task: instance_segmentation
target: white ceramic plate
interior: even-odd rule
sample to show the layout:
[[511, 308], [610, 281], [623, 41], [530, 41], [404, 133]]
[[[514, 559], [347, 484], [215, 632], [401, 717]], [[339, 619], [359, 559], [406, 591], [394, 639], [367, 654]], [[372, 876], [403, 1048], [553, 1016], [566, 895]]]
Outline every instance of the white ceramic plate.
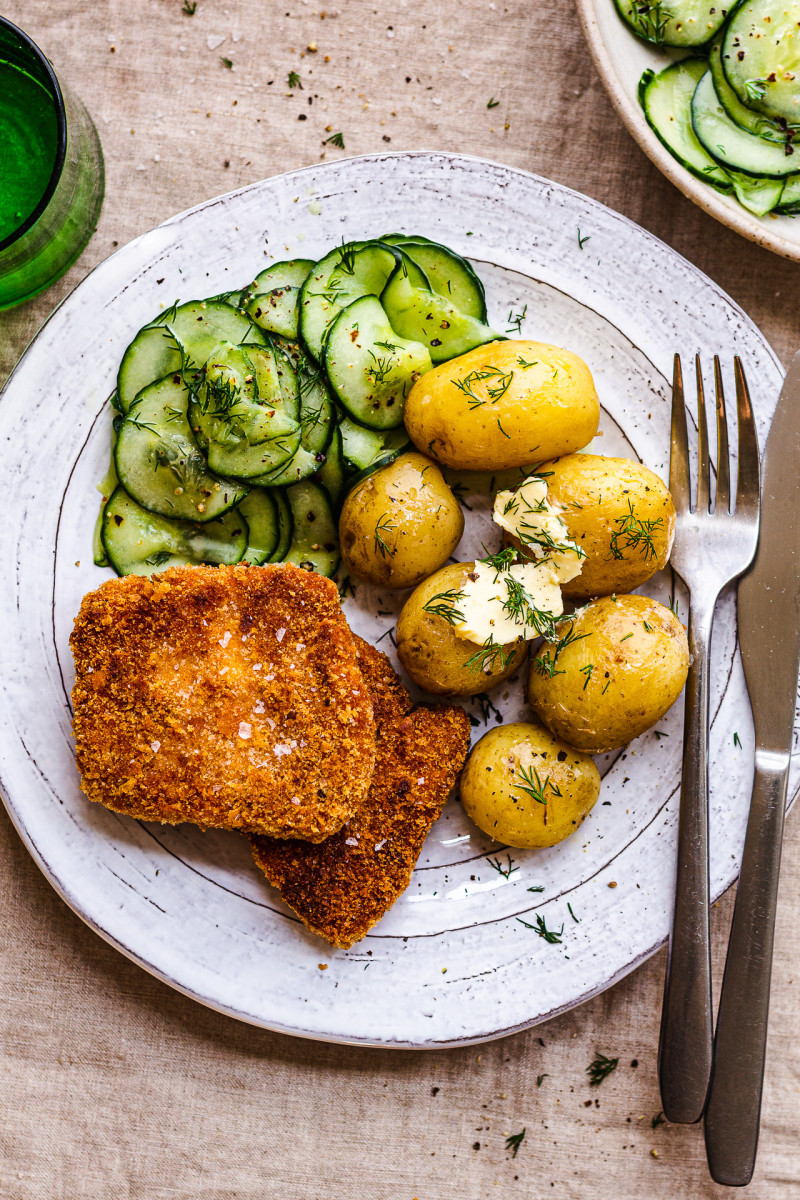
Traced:
[[[595, 202], [535, 176], [475, 159], [432, 154], [401, 154], [355, 159], [298, 171], [207, 202], [134, 241], [94, 271], [58, 309], [23, 357], [0, 403], [0, 494], [7, 496], [7, 518], [0, 527], [0, 558], [7, 566], [0, 611], [0, 742], [3, 786], [9, 812], [35, 859], [66, 901], [101, 935], [147, 969], [203, 1003], [255, 1024], [315, 1038], [392, 1046], [438, 1046], [487, 1039], [533, 1024], [604, 989], [650, 955], [667, 937], [674, 861], [681, 734], [680, 705], [629, 751], [600, 760], [605, 777], [600, 802], [575, 838], [548, 852], [507, 852], [478, 833], [452, 800], [426, 843], [410, 889], [367, 938], [348, 952], [336, 952], [304, 930], [254, 868], [244, 841], [237, 835], [138, 823], [88, 803], [79, 792], [70, 736], [68, 635], [82, 596], [109, 574], [92, 565], [91, 535], [108, 454], [111, 392], [120, 355], [134, 332], [164, 304], [245, 284], [271, 257], [318, 256], [340, 240], [400, 229], [437, 237], [471, 258], [487, 286], [491, 318], [500, 329], [527, 304], [523, 334], [569, 346], [591, 363], [603, 406], [601, 450], [629, 454], [665, 473], [669, 421], [668, 376], [674, 350], [742, 356], [752, 387], [763, 441], [783, 372], [754, 324], [711, 282], [654, 237]], [[715, 897], [737, 874], [748, 800], [752, 733], [736, 643], [734, 607], [729, 597], [719, 610], [713, 649], [711, 875]], [[345, 609], [355, 629], [390, 651], [391, 616], [402, 599], [362, 588]], [[466, 560], [491, 532], [486, 500], [476, 499], [459, 556]], [[504, 719], [526, 714], [522, 678], [490, 697]], [[530, 929], [538, 913], [564, 938], [551, 945]], [[496, 716], [473, 701], [476, 738]], [[667, 601], [672, 582], [668, 572], [648, 590]]]
[[734, 199], [719, 193], [686, 170], [671, 156], [647, 124], [638, 99], [637, 89], [643, 71], [649, 67], [658, 72], [676, 58], [685, 57], [685, 53], [661, 50], [642, 41], [629, 30], [617, 14], [613, 0], [575, 0], [588, 47], [602, 81], [617, 112], [638, 144], [666, 177], [686, 196], [717, 220], [749, 239], [789, 259], [800, 261], [800, 218], [770, 214], [762, 219], [751, 214]]

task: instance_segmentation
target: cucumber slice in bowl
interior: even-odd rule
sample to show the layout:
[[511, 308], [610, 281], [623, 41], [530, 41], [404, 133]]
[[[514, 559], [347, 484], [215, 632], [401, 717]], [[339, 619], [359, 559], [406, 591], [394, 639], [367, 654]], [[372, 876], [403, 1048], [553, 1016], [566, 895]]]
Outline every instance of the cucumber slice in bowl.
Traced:
[[693, 127], [691, 117], [691, 104], [697, 85], [706, 72], [706, 63], [699, 59], [687, 59], [668, 67], [657, 74], [650, 70], [644, 72], [639, 83], [639, 97], [647, 122], [662, 143], [683, 167], [721, 192], [729, 192], [733, 189], [730, 176], [710, 155], [699, 141]]
[[287, 338], [296, 339], [298, 335], [299, 298], [302, 286], [315, 264], [313, 260], [298, 259], [275, 263], [259, 274], [243, 295], [243, 309], [260, 328]]
[[725, 166], [752, 176], [782, 178], [797, 171], [798, 157], [791, 145], [780, 146], [765, 140], [736, 125], [728, 115], [720, 102], [715, 90], [712, 73], [709, 69], [699, 81], [693, 97], [691, 107], [693, 128], [698, 139], [712, 157]]
[[356, 300], [340, 313], [331, 328], [325, 347], [324, 368], [335, 395], [351, 416], [360, 423], [374, 429], [389, 429], [402, 424], [405, 399], [412, 385], [420, 375], [431, 368], [431, 355], [422, 343], [396, 335], [380, 302], [375, 296], [369, 295]]
[[171, 520], [148, 511], [136, 503], [122, 487], [117, 487], [103, 510], [101, 536], [108, 560], [119, 575], [135, 574], [150, 575], [173, 566], [192, 564], [232, 565], [241, 560], [247, 549], [248, 537], [247, 523], [237, 509], [204, 524], [186, 521]]
[[333, 508], [338, 512], [339, 502], [342, 497], [346, 479], [346, 470], [343, 455], [341, 429], [337, 426], [333, 431], [333, 435], [326, 453], [325, 461], [318, 470], [315, 477], [316, 481], [324, 487], [330, 498]]
[[800, 212], [800, 174], [790, 176], [786, 179], [778, 210], [782, 213], [789, 215], [794, 215]]
[[204, 380], [190, 406], [191, 422], [206, 453], [212, 470], [239, 478], [254, 480], [285, 465], [297, 451], [300, 439], [300, 426], [297, 419], [297, 387], [295, 374], [287, 357], [265, 347], [218, 346], [206, 365]]
[[722, 50], [722, 64], [727, 79], [742, 104], [796, 128], [800, 123], [800, 13], [796, 0], [742, 0], [734, 9], [724, 34]]
[[379, 295], [400, 260], [400, 253], [377, 241], [346, 243], [332, 251], [316, 264], [307, 279], [301, 292], [299, 329], [304, 343], [315, 360], [322, 361], [323, 347], [327, 332], [340, 312], [356, 299], [369, 295]]
[[267, 561], [278, 547], [280, 532], [278, 508], [272, 494], [262, 488], [252, 488], [238, 507], [238, 511], [246, 520], [248, 531], [248, 545], [242, 560], [253, 565], [260, 565]]
[[785, 187], [783, 179], [760, 178], [751, 176], [733, 170], [729, 171], [736, 196], [740, 204], [755, 215], [761, 217], [774, 210], [781, 202]]
[[328, 495], [324, 488], [307, 480], [287, 488], [286, 495], [291, 510], [294, 526], [291, 545], [282, 560], [330, 578], [340, 560], [338, 530]]
[[717, 38], [710, 47], [708, 63], [712, 76], [717, 97], [724, 110], [735, 124], [751, 133], [768, 141], [783, 145], [789, 140], [786, 122], [782, 126], [767, 117], [763, 113], [757, 112], [743, 104], [729, 83], [722, 62], [722, 38]]
[[464, 314], [486, 324], [487, 314], [484, 288], [477, 275], [468, 262], [451, 250], [432, 241], [411, 235], [390, 235], [394, 244], [400, 247], [406, 256], [424, 271], [431, 291], [447, 298]]
[[504, 335], [493, 330], [479, 320], [460, 311], [452, 301], [427, 289], [415, 286], [401, 263], [393, 273], [380, 297], [383, 308], [395, 333], [426, 345], [433, 363], [447, 361], [483, 344], [500, 339], [505, 340]]
[[151, 383], [168, 375], [181, 370], [183, 360], [181, 351], [172, 332], [158, 320], [139, 331], [127, 348], [119, 368], [117, 378], [117, 393], [119, 410], [126, 413], [137, 394]]
[[193, 435], [187, 413], [189, 393], [180, 376], [175, 374], [144, 389], [131, 406], [120, 427], [114, 452], [114, 463], [118, 479], [127, 493], [140, 505], [149, 511], [169, 517], [203, 523], [216, 518], [237, 504], [246, 496], [247, 487], [213, 474]]
[[298, 375], [300, 402], [299, 420], [300, 424], [300, 443], [292, 458], [277, 470], [260, 477], [255, 481], [265, 488], [286, 485], [305, 479], [319, 470], [325, 459], [324, 452], [331, 438], [335, 415], [335, 408], [326, 383], [319, 368], [314, 363], [313, 368], [301, 359]]
[[636, 0], [614, 0], [617, 10], [622, 19], [637, 36], [646, 41], [658, 45], [677, 47], [701, 46], [717, 33], [724, 23], [730, 10], [730, 6], [721, 6], [719, 0]]

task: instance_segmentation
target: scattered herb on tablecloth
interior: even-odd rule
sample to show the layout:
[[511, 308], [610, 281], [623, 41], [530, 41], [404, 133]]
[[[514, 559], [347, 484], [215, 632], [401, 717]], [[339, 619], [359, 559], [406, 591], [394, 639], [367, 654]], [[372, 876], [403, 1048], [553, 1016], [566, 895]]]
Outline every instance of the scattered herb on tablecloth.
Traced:
[[223, 65], [228, 69], [232, 69], [234, 64], [231, 59], [220, 55], [220, 60]]
[[517, 1154], [526, 1134], [526, 1126], [519, 1133], [506, 1137], [506, 1150], [511, 1152], [512, 1157], [516, 1158]]
[[339, 132], [334, 133], [328, 138], [323, 140], [323, 145], [332, 145], [343, 150], [345, 146], [343, 134], [340, 130]]
[[655, 1129], [660, 1125], [665, 1123], [665, 1119], [663, 1111], [659, 1111], [652, 1117], [651, 1122], [652, 1128]]
[[545, 1078], [549, 1077], [548, 1073], [544, 1073], [537, 1076], [536, 1083], [537, 1088], [541, 1087], [542, 1083]]
[[610, 1058], [597, 1052], [595, 1058], [586, 1069], [590, 1086], [598, 1086], [617, 1068], [619, 1059], [617, 1058]]
[[303, 87], [300, 75], [294, 71], [290, 71], [287, 82], [289, 89], [294, 89], [296, 88], [302, 90]]
[[487, 104], [487, 109], [492, 109], [495, 107], [499, 106], [500, 101], [492, 97]]
[[191, 0], [184, 0], [181, 11], [184, 15], [191, 16], [195, 15], [197, 8], [197, 0], [189, 1]]

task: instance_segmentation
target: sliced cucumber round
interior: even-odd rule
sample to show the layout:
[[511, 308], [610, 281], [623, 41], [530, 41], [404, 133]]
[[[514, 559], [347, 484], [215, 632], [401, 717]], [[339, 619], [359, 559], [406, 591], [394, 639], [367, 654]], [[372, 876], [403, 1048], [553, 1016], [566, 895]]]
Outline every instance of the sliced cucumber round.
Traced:
[[464, 314], [486, 324], [487, 314], [484, 288], [474, 270], [468, 262], [451, 250], [432, 241], [404, 235], [391, 235], [396, 245], [425, 272], [430, 290], [439, 295], [446, 297]]
[[367, 428], [349, 419], [344, 417], [339, 426], [342, 444], [342, 453], [345, 464], [355, 471], [362, 471], [390, 453], [397, 454], [411, 446], [407, 431], [404, 426], [382, 431]]
[[185, 521], [171, 520], [148, 511], [136, 503], [122, 487], [117, 487], [103, 510], [102, 527], [102, 540], [108, 560], [119, 575], [135, 574], [150, 575], [173, 566], [192, 564], [232, 565], [241, 560], [247, 549], [248, 539], [247, 522], [239, 511], [235, 509], [212, 521], [201, 524]]
[[785, 122], [782, 127], [762, 113], [757, 112], [743, 104], [729, 83], [723, 67], [721, 55], [722, 38], [716, 38], [709, 50], [708, 66], [711, 72], [717, 97], [724, 110], [735, 124], [751, 133], [768, 141], [783, 145], [787, 143], [787, 130]]
[[297, 451], [300, 439], [300, 427], [297, 417], [297, 385], [294, 371], [285, 355], [263, 347], [221, 345], [216, 348], [207, 362], [203, 383], [190, 405], [190, 419], [205, 450], [211, 470], [245, 479], [254, 479], [283, 467]]
[[722, 65], [729, 83], [743, 105], [755, 109], [776, 120], [781, 120], [794, 127], [800, 126], [800, 9], [796, 0], [742, 0], [734, 9], [725, 31], [722, 50]]
[[260, 565], [267, 561], [278, 547], [280, 529], [276, 502], [272, 494], [262, 488], [252, 488], [238, 507], [238, 511], [245, 517], [248, 529], [248, 544], [243, 560], [254, 565]]
[[255, 323], [263, 330], [296, 340], [298, 334], [298, 317], [299, 299], [302, 286], [314, 265], [314, 260], [297, 259], [275, 263], [259, 274], [244, 295], [244, 309]]
[[395, 333], [427, 346], [433, 363], [447, 361], [483, 344], [500, 339], [505, 340], [503, 335], [491, 329], [481, 321], [460, 311], [452, 301], [427, 289], [414, 286], [402, 264], [395, 269], [380, 297], [381, 304]]
[[120, 411], [127, 412], [136, 395], [144, 388], [158, 379], [181, 370], [182, 358], [180, 349], [173, 335], [159, 320], [140, 330], [126, 349], [117, 375], [117, 398]]
[[286, 495], [292, 514], [294, 525], [291, 545], [284, 557], [284, 561], [330, 578], [338, 565], [340, 556], [337, 522], [334, 517], [329, 497], [324, 488], [313, 482], [307, 480], [287, 488]]
[[324, 367], [334, 393], [351, 416], [360, 423], [376, 429], [394, 428], [402, 423], [405, 398], [416, 379], [432, 366], [430, 354], [423, 344], [400, 336], [394, 331], [380, 302], [376, 297], [369, 295], [356, 300], [340, 313], [332, 326], [325, 345]]
[[144, 389], [135, 400], [121, 424], [114, 452], [114, 464], [119, 481], [131, 497], [147, 510], [169, 517], [200, 522], [210, 521], [237, 504], [246, 494], [247, 488], [212, 472], [192, 433], [187, 415], [189, 393], [179, 375], [168, 377]]
[[301, 293], [299, 329], [305, 345], [316, 360], [321, 361], [326, 334], [338, 314], [354, 300], [367, 295], [379, 295], [399, 260], [399, 254], [379, 241], [346, 243], [332, 251], [316, 264], [305, 282]]
[[786, 179], [778, 210], [789, 215], [793, 215], [800, 210], [800, 173], [791, 176]]
[[298, 373], [300, 401], [301, 447], [316, 454], [324, 452], [330, 442], [335, 422], [335, 407], [325, 376], [318, 366], [309, 363], [302, 365]]
[[315, 477], [328, 493], [334, 510], [337, 511], [346, 481], [346, 470], [343, 456], [341, 431], [338, 426], [333, 429], [333, 435], [326, 452], [325, 461], [318, 470]]
[[653, 44], [676, 47], [700, 46], [705, 43], [719, 31], [726, 19], [731, 7], [720, 5], [719, 0], [665, 0], [615, 0], [616, 8], [625, 23], [642, 39]]
[[756, 216], [763, 217], [776, 208], [781, 202], [785, 187], [784, 179], [761, 178], [750, 176], [733, 170], [729, 170], [735, 194], [741, 205]]
[[378, 471], [394, 462], [401, 454], [403, 450], [396, 450], [387, 452], [365, 468], [361, 470], [353, 476], [347, 479], [346, 490], [347, 494], [351, 491], [358, 485]]
[[699, 141], [692, 125], [691, 104], [697, 85], [707, 70], [704, 60], [690, 58], [670, 66], [656, 74], [650, 70], [644, 71], [639, 86], [639, 97], [647, 121], [656, 135], [677, 161], [694, 175], [704, 180], [721, 192], [731, 192], [732, 182], [727, 172], [713, 159]]
[[708, 70], [697, 85], [691, 105], [693, 127], [698, 139], [713, 158], [725, 166], [749, 175], [782, 178], [797, 170], [798, 158], [791, 145], [778, 146], [742, 129], [731, 120], [718, 99], [710, 70]]
[[286, 492], [282, 489], [276, 489], [270, 493], [275, 503], [278, 520], [278, 544], [269, 559], [270, 562], [282, 562], [292, 542], [294, 525], [291, 507], [286, 498]]

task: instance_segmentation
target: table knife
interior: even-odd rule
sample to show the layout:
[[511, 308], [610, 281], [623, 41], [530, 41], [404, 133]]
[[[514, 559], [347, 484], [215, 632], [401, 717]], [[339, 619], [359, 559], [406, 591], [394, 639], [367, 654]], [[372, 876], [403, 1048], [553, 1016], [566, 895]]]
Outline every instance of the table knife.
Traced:
[[773, 419], [762, 466], [761, 533], [754, 566], [738, 585], [738, 623], [740, 646], [755, 726], [755, 762], [752, 797], [718, 1014], [710, 1086], [705, 1115], [706, 1150], [711, 1174], [717, 1182], [734, 1186], [746, 1185], [752, 1177], [756, 1158], [766, 1046], [775, 915], [800, 654], [800, 352], [789, 368]]

